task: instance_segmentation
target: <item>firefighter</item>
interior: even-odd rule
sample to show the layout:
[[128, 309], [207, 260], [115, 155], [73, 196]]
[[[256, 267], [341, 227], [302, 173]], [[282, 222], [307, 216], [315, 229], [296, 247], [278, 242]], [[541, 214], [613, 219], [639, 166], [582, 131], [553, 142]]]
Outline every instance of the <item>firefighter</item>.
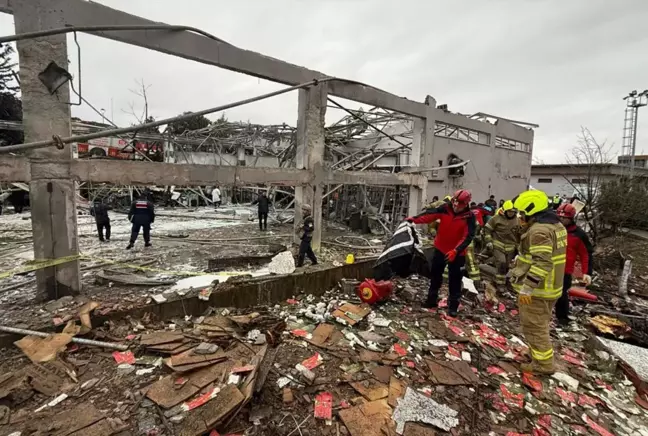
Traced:
[[462, 283], [462, 268], [465, 263], [466, 250], [472, 241], [475, 233], [476, 221], [475, 216], [469, 208], [469, 204], [471, 200], [471, 192], [461, 189], [452, 196], [450, 204], [444, 204], [436, 208], [427, 210], [415, 217], [408, 217], [407, 221], [417, 224], [424, 224], [439, 220], [438, 231], [434, 241], [435, 248], [430, 268], [431, 276], [429, 292], [424, 308], [437, 308], [438, 292], [442, 283], [442, 275], [447, 263], [449, 274], [449, 287], [448, 312], [450, 316], [456, 317], [461, 297]]
[[149, 247], [153, 244], [150, 243], [150, 225], [154, 222], [155, 218], [154, 206], [152, 202], [147, 199], [147, 194], [142, 194], [138, 199], [132, 203], [128, 215], [128, 219], [132, 222], [131, 239], [126, 249], [132, 249], [139, 234], [140, 229], [142, 229], [145, 243], [145, 247]]
[[302, 233], [298, 257], [297, 267], [302, 267], [304, 263], [305, 257], [308, 257], [311, 261], [313, 265], [317, 265], [317, 259], [311, 245], [313, 232], [314, 232], [314, 221], [311, 215], [311, 206], [306, 204], [302, 205], [302, 213], [304, 217], [300, 228], [303, 233]]
[[494, 257], [496, 269], [496, 277], [495, 281], [497, 286], [500, 290], [504, 290], [506, 283], [506, 276], [508, 272], [509, 266], [514, 256], [520, 229], [517, 217], [517, 210], [515, 209], [512, 201], [508, 200], [503, 205], [498, 211], [496, 215], [488, 222], [484, 228], [484, 237], [487, 251], [492, 252]]
[[484, 211], [478, 208], [471, 211], [475, 217], [475, 235], [473, 239], [466, 250], [466, 263], [465, 268], [468, 276], [474, 283], [477, 289], [480, 289], [481, 277], [479, 266], [476, 261], [474, 246], [480, 232], [480, 229], [484, 227], [483, 215]]
[[557, 192], [553, 197], [551, 202], [554, 210], [557, 210], [558, 208], [561, 204], [562, 200], [559, 194]]
[[539, 374], [551, 374], [555, 371], [554, 360], [554, 352], [550, 336], [550, 326], [553, 308], [562, 293], [562, 285], [565, 267], [567, 244], [567, 232], [556, 214], [550, 207], [549, 200], [544, 191], [530, 190], [522, 193], [513, 199], [513, 205], [519, 212], [523, 232], [519, 245], [519, 251], [514, 269], [509, 273], [513, 287], [519, 294], [519, 310], [522, 330], [530, 349], [531, 363], [521, 365], [521, 371]]
[[564, 203], [557, 209], [557, 214], [562, 223], [567, 228], [567, 248], [565, 270], [562, 293], [556, 305], [556, 315], [559, 325], [566, 326], [569, 324], [569, 303], [568, 292], [571, 287], [575, 261], [579, 259], [583, 274], [582, 281], [586, 286], [591, 284], [592, 266], [592, 259], [593, 249], [586, 232], [575, 223], [576, 209], [572, 204]]

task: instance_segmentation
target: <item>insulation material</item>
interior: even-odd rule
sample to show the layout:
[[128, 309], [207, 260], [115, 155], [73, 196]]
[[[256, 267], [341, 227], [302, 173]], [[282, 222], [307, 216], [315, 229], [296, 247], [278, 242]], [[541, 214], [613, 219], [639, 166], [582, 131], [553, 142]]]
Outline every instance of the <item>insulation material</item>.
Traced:
[[648, 349], [643, 348], [620, 342], [598, 337], [598, 340], [605, 345], [608, 349], [632, 368], [643, 381], [648, 381]]
[[403, 399], [398, 401], [398, 405], [393, 413], [392, 418], [397, 424], [396, 430], [398, 434], [403, 434], [406, 422], [420, 422], [430, 424], [443, 430], [448, 431], [458, 425], [459, 421], [457, 417], [458, 412], [443, 404], [440, 404], [420, 393], [419, 393], [408, 387]]

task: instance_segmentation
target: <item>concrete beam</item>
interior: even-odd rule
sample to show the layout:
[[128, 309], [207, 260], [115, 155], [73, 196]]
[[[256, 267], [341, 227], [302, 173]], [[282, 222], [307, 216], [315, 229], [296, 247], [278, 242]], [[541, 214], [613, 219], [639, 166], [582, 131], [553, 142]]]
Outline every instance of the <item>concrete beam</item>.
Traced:
[[[315, 78], [330, 77], [323, 73], [292, 64], [251, 51], [242, 49], [201, 35], [185, 31], [146, 30], [148, 31], [127, 31], [89, 32], [91, 34], [211, 65], [280, 83], [295, 85], [307, 82]], [[49, 8], [62, 14], [65, 26], [151, 25], [163, 24], [107, 7], [101, 4], [84, 0], [49, 0]], [[331, 83], [330, 93], [337, 96], [419, 117], [425, 117], [425, 104], [409, 100], [372, 87], [344, 81], [336, 81]], [[0, 0], [0, 9], [10, 13], [16, 7], [15, 2], [8, 0]]]
[[[76, 186], [68, 177], [70, 161], [72, 157], [70, 145], [65, 145], [62, 150], [52, 147], [28, 151], [28, 158], [32, 161], [30, 171], [30, 200], [35, 259], [55, 259], [78, 254], [76, 195]], [[70, 107], [67, 103], [70, 98], [68, 84], [62, 86], [51, 96], [39, 79], [39, 75], [52, 60], [65, 69], [68, 65], [66, 34], [43, 38], [18, 41], [17, 46], [22, 101], [24, 133], [26, 142], [48, 139], [55, 135], [65, 137], [71, 135]], [[37, 288], [37, 299], [42, 300], [56, 299], [66, 295], [74, 295], [80, 293], [79, 260], [52, 267], [36, 270]], [[16, 33], [32, 32], [60, 26], [62, 19], [61, 14], [51, 8], [48, 0], [32, 0], [8, 3], [13, 7]], [[40, 164], [45, 158], [56, 162], [50, 165]]]
[[[70, 178], [77, 182], [88, 181], [121, 185], [152, 185], [202, 186], [215, 184], [230, 185], [265, 183], [269, 185], [286, 186], [301, 186], [315, 183], [316, 179], [325, 184], [349, 184], [373, 186], [403, 186], [414, 185], [423, 188], [427, 182], [427, 177], [418, 174], [369, 171], [331, 171], [324, 168], [314, 171], [291, 168], [275, 168], [164, 163], [135, 161], [105, 160], [72, 160], [67, 167], [60, 167], [55, 160], [38, 160], [30, 164], [29, 158], [21, 156], [11, 156], [0, 159], [0, 182], [28, 182], [45, 178]], [[32, 174], [34, 168], [40, 169], [36, 175]]]

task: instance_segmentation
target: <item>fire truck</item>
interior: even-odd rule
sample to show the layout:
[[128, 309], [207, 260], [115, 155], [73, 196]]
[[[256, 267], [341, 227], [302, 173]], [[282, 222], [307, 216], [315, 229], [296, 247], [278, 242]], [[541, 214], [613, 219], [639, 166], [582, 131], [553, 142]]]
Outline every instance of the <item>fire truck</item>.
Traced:
[[[155, 161], [161, 161], [163, 158], [163, 145], [162, 140], [134, 139], [130, 145], [128, 140], [114, 137], [93, 139], [83, 143], [76, 143], [75, 158], [101, 158], [131, 160], [144, 160], [144, 155]], [[142, 153], [136, 153], [131, 144], [132, 144]]]

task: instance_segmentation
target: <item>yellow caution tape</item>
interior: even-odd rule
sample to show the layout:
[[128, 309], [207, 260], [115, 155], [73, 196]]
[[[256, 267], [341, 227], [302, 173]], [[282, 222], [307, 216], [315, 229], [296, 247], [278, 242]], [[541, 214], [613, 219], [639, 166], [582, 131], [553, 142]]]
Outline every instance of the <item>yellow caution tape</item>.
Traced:
[[0, 273], [0, 279], [10, 277], [14, 275], [33, 271], [58, 265], [71, 262], [82, 258], [83, 256], [79, 254], [75, 255], [67, 256], [61, 258], [53, 259], [37, 260], [31, 261], [26, 265], [22, 267], [11, 270], [6, 272]]
[[233, 276], [239, 276], [249, 274], [246, 272], [224, 272], [210, 273], [191, 271], [175, 271], [136, 265], [125, 262], [80, 254], [53, 259], [38, 260], [30, 261], [27, 265], [4, 272], [0, 272], [0, 279], [8, 278], [15, 275], [55, 266], [81, 259], [88, 260], [99, 261], [103, 263], [115, 265], [143, 271], [162, 273], [172, 275], [197, 276], [210, 275]]

